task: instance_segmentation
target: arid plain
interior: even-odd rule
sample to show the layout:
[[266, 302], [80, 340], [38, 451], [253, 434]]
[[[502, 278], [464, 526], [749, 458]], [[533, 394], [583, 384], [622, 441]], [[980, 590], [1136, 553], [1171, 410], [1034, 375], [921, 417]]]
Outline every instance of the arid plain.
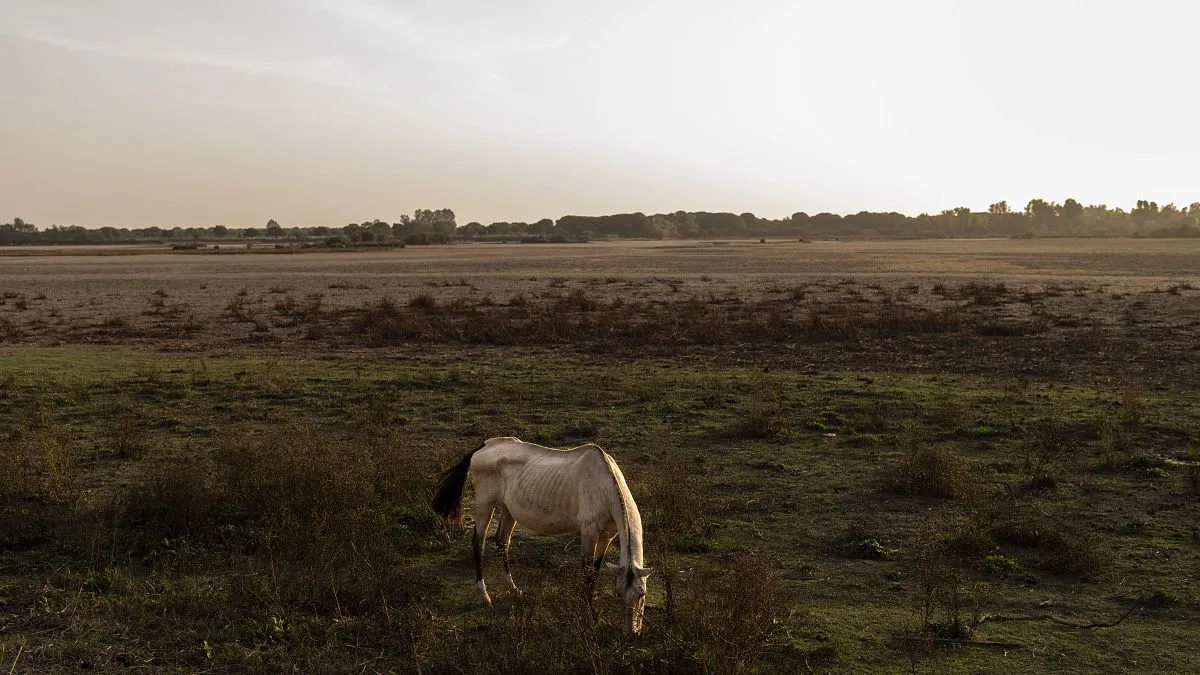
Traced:
[[[1055, 239], [803, 242], [794, 240], [469, 244], [361, 251], [310, 251], [264, 244], [178, 252], [159, 247], [0, 250], [0, 413], [7, 473], [0, 484], [0, 667], [32, 672], [118, 667], [187, 672], [297, 668], [306, 672], [801, 672], [1196, 671], [1200, 543], [1200, 239]], [[573, 539], [517, 532], [512, 560], [526, 594], [488, 611], [472, 602], [469, 539], [426, 507], [438, 473], [485, 437], [507, 434], [558, 447], [598, 441], [620, 462], [645, 517], [652, 588], [644, 637], [623, 641], [613, 604], [594, 627], [579, 612]]]

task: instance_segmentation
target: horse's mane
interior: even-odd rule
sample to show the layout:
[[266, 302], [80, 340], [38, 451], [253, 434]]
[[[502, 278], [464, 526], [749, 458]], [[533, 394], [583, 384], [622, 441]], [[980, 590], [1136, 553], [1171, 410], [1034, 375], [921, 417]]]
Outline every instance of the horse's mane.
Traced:
[[621, 513], [622, 529], [621, 543], [624, 550], [624, 559], [628, 561], [625, 581], [626, 585], [632, 584], [634, 572], [633, 565], [632, 536], [632, 526], [629, 518], [630, 510], [627, 495], [628, 490], [622, 486], [623, 481], [619, 477], [620, 473], [614, 459], [598, 445], [592, 444], [600, 453], [604, 461], [616, 493]]

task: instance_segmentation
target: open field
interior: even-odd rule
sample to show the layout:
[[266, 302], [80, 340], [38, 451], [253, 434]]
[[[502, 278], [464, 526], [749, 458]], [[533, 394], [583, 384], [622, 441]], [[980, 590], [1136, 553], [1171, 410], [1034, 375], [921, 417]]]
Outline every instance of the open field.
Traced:
[[[0, 673], [95, 670], [367, 672], [1200, 672], [1200, 398], [1200, 241], [1098, 239], [868, 242], [601, 242], [577, 245], [475, 244], [369, 252], [256, 254], [208, 252], [0, 253], [0, 444]], [[651, 588], [644, 637], [625, 642], [606, 583], [599, 627], [580, 620], [573, 539], [516, 532], [512, 561], [523, 599], [506, 598], [491, 567], [495, 614], [474, 604], [469, 537], [433, 517], [426, 505], [439, 472], [484, 438], [499, 434], [562, 447], [596, 440], [620, 462], [645, 518]]]

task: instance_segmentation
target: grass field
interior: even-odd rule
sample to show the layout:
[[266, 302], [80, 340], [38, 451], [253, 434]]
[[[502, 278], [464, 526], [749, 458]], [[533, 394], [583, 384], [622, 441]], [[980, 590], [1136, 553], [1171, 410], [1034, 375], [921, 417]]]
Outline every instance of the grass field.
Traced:
[[[1200, 241], [1034, 240], [803, 243], [792, 240], [554, 245], [478, 244], [359, 253], [92, 251], [3, 251], [0, 268], [0, 673], [130, 669], [148, 672], [1067, 672], [1200, 672], [1195, 626], [1200, 619]], [[484, 438], [498, 434], [563, 447], [595, 440], [618, 459], [644, 515], [651, 589], [643, 637], [622, 639], [618, 601], [600, 584], [600, 625], [586, 623], [576, 589], [577, 541], [517, 531], [511, 558], [523, 598], [509, 599], [489, 566], [496, 611], [476, 605], [467, 531], [435, 519], [427, 505], [439, 473]]]

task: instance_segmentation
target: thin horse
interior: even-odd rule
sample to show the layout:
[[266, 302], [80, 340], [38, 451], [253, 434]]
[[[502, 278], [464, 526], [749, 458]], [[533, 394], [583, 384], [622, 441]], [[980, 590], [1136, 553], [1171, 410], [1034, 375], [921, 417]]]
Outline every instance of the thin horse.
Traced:
[[585, 575], [585, 597], [593, 617], [592, 598], [596, 574], [613, 537], [619, 538], [619, 565], [607, 564], [615, 572], [614, 591], [626, 602], [625, 634], [638, 634], [642, 627], [647, 577], [651, 570], [643, 566], [642, 527], [639, 513], [623, 475], [613, 459], [597, 445], [587, 444], [565, 451], [522, 441], [514, 437], [490, 438], [463, 456], [459, 463], [447, 470], [432, 504], [437, 514], [461, 522], [463, 493], [469, 473], [473, 478], [475, 489], [475, 522], [473, 546], [477, 590], [483, 604], [492, 605], [483, 577], [483, 557], [487, 531], [494, 513], [500, 513], [495, 539], [505, 578], [514, 593], [520, 594], [511, 575], [507, 552], [513, 530], [519, 521], [532, 530], [546, 535], [579, 531]]

